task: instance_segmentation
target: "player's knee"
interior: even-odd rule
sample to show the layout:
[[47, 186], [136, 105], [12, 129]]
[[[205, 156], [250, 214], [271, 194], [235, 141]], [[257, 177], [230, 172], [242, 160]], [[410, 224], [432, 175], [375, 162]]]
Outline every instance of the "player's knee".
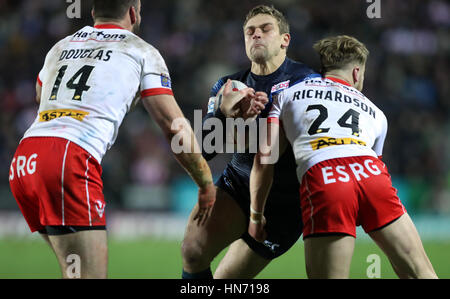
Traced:
[[186, 239], [182, 241], [181, 251], [184, 265], [189, 265], [194, 266], [208, 262], [208, 257], [207, 252], [200, 243], [194, 240], [186, 240]]
[[405, 277], [412, 278], [436, 278], [436, 275], [432, 266], [425, 252], [416, 246], [411, 245], [402, 247], [400, 254], [401, 258], [406, 261], [406, 265], [401, 271]]

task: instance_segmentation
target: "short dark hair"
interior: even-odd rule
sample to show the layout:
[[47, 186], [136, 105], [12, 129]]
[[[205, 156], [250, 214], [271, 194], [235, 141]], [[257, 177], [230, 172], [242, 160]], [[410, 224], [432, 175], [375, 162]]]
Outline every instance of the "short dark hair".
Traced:
[[135, 7], [137, 10], [138, 0], [94, 0], [93, 3], [94, 14], [94, 18], [111, 19], [115, 20], [123, 18], [131, 6]]
[[258, 5], [250, 10], [246, 16], [245, 22], [244, 23], [244, 27], [250, 19], [257, 15], [261, 14], [265, 14], [269, 15], [273, 17], [277, 20], [280, 34], [289, 33], [290, 30], [289, 25], [284, 15], [272, 5], [271, 6], [265, 5]]

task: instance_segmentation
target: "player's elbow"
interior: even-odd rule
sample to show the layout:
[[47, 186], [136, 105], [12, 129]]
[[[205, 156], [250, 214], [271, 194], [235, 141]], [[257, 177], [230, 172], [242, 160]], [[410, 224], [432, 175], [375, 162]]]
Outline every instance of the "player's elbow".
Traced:
[[177, 118], [173, 119], [168, 117], [160, 116], [162, 117], [156, 117], [155, 120], [157, 122], [163, 133], [169, 141], [176, 136], [184, 137], [183, 138], [183, 139], [188, 138], [186, 137], [190, 135], [191, 129], [191, 128], [189, 124], [186, 119], [182, 118]]
[[251, 171], [262, 172], [268, 171], [271, 167], [272, 168], [275, 163], [274, 161], [270, 159], [270, 155], [267, 155], [260, 152], [258, 152], [255, 156], [253, 166]]
[[268, 149], [264, 151], [260, 150], [255, 156], [254, 163], [255, 164], [260, 168], [265, 168], [270, 167], [277, 163], [279, 158], [279, 151], [275, 148], [266, 148]]

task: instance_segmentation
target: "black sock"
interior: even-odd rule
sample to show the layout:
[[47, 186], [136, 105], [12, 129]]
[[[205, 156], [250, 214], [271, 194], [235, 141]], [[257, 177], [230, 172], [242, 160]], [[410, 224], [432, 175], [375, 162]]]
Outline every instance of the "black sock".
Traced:
[[200, 272], [194, 273], [190, 273], [186, 272], [183, 268], [182, 275], [182, 279], [213, 279], [213, 276], [210, 267], [208, 267], [208, 268]]

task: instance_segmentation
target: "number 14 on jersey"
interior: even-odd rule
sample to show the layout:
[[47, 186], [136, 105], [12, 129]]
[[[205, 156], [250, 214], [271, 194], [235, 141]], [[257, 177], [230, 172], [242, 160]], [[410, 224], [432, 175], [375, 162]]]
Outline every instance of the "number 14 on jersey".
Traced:
[[[85, 65], [77, 71], [66, 84], [66, 88], [74, 90], [74, 94], [71, 100], [81, 101], [83, 92], [87, 91], [91, 88], [86, 84], [95, 66]], [[65, 75], [68, 66], [64, 65], [58, 70], [58, 74], [53, 86], [51, 94], [49, 100], [53, 101], [57, 100], [58, 92], [61, 86], [62, 81]], [[74, 82], [78, 80], [77, 84]]]

